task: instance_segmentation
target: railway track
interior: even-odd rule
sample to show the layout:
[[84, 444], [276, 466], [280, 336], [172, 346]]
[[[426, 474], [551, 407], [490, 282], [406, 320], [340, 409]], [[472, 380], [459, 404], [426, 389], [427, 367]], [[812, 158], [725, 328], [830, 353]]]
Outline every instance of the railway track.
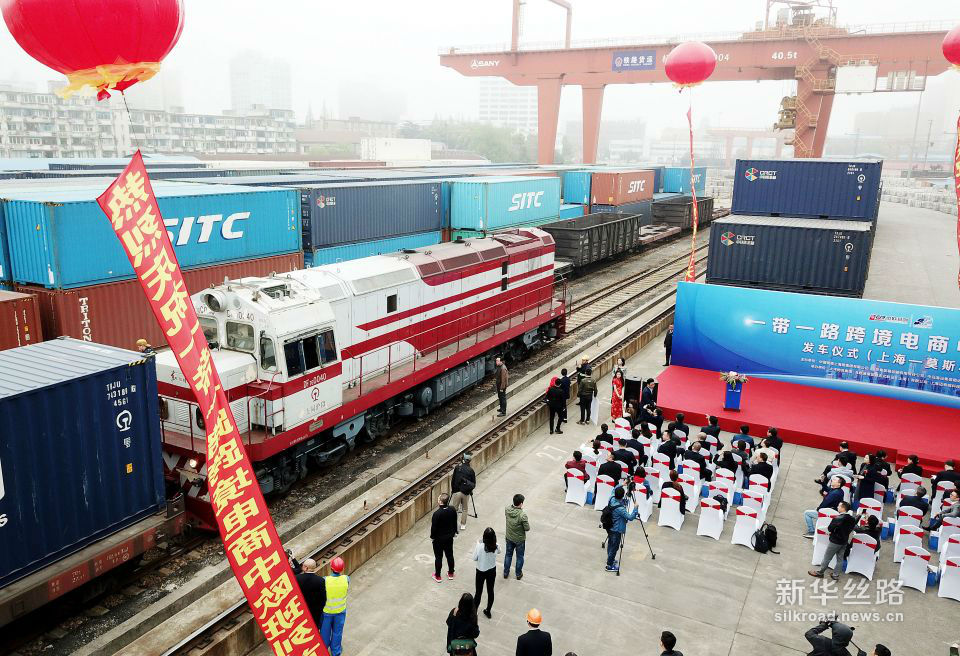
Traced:
[[[683, 255], [672, 260], [659, 267], [642, 271], [592, 292], [578, 299], [574, 299], [569, 308], [566, 326], [567, 334], [572, 333], [600, 318], [615, 309], [661, 287], [674, 283], [685, 275], [689, 255]], [[696, 264], [698, 269], [706, 262], [707, 245], [697, 248]]]
[[[401, 535], [432, 508], [434, 496], [448, 486], [451, 472], [458, 462], [462, 451], [467, 450], [474, 454], [472, 463], [478, 473], [508, 450], [546, 419], [542, 398], [538, 395], [451, 456], [439, 461], [419, 477], [315, 548], [308, 556], [325, 564], [338, 555], [344, 557], [352, 571], [377, 553], [383, 546]], [[629, 300], [648, 293], [661, 291], [636, 310], [637, 317], [659, 308], [656, 314], [593, 360], [594, 370], [600, 377], [610, 370], [616, 357], [632, 355], [659, 334], [673, 318], [673, 304], [664, 305], [675, 290], [659, 290], [683, 273], [689, 256], [685, 254], [654, 270], [646, 271], [592, 293], [587, 298], [592, 301], [579, 307], [600, 308], [577, 327], [583, 326], [622, 304], [603, 304], [600, 299], [608, 295], [623, 293]], [[196, 656], [200, 654], [227, 654], [231, 656], [246, 652], [237, 650], [236, 645], [243, 642], [252, 647], [264, 640], [245, 601], [238, 601], [179, 642], [162, 652], [163, 656]], [[685, 263], [680, 270], [676, 269], [679, 262]]]

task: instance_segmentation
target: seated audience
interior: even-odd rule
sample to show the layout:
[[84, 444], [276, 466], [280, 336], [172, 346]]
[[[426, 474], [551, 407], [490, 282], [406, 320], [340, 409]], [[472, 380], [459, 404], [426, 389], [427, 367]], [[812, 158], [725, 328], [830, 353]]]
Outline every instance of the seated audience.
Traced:
[[676, 419], [668, 424], [667, 429], [669, 434], [673, 435], [675, 431], [679, 431], [685, 436], [689, 437], [690, 430], [689, 426], [684, 423], [685, 415], [681, 412], [676, 413]]
[[604, 423], [600, 425], [601, 432], [595, 439], [599, 440], [608, 444], [612, 446], [614, 442], [614, 438], [612, 434], [609, 433], [609, 429], [608, 425]]
[[682, 460], [690, 460], [695, 462], [700, 466], [699, 478], [703, 481], [711, 481], [711, 474], [707, 464], [706, 458], [700, 453], [700, 449], [702, 446], [700, 442], [694, 442], [682, 455]]
[[960, 518], [960, 492], [956, 489], [952, 489], [946, 499], [941, 511], [936, 513], [931, 513], [931, 519], [929, 524], [925, 530], [934, 531], [939, 529], [945, 517]]
[[839, 477], [835, 477], [830, 480], [829, 487], [829, 492], [823, 493], [823, 498], [817, 509], [807, 510], [803, 513], [806, 524], [806, 532], [803, 536], [809, 539], [813, 538], [815, 534], [815, 525], [819, 509], [830, 508], [836, 510], [843, 499], [843, 480]]
[[917, 487], [915, 495], [902, 497], [900, 502], [898, 508], [909, 507], [914, 507], [920, 509], [923, 515], [927, 514], [930, 508], [930, 503], [926, 496], [927, 493], [925, 487]]
[[783, 446], [783, 441], [778, 435], [778, 429], [774, 427], [770, 427], [767, 432], [767, 436], [766, 440], [769, 446], [775, 449], [779, 452]]
[[759, 459], [750, 467], [749, 474], [752, 475], [759, 475], [764, 476], [771, 485], [772, 487], [774, 468], [768, 461], [767, 454], [761, 451], [757, 454]]
[[[669, 473], [668, 480], [661, 486], [661, 490], [669, 488], [677, 491], [680, 496], [680, 510], [683, 515], [687, 512], [686, 507], [688, 498], [679, 482], [679, 473], [675, 470], [671, 469]], [[660, 503], [658, 501], [658, 508], [660, 507]]]
[[753, 437], [749, 435], [749, 426], [744, 424], [740, 426], [740, 431], [735, 437], [734, 435], [734, 440], [741, 441], [745, 442], [749, 448], [749, 451], [753, 449], [755, 444]]

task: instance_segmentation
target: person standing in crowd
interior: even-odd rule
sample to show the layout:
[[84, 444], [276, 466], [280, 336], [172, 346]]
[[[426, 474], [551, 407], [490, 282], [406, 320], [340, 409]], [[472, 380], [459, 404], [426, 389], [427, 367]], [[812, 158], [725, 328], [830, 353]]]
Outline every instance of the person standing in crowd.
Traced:
[[528, 517], [523, 508], [525, 497], [521, 494], [515, 494], [511, 506], [507, 506], [505, 510], [506, 520], [506, 550], [504, 560], [503, 578], [508, 578], [514, 551], [517, 555], [515, 574], [517, 580], [521, 580], [523, 576], [524, 553], [525, 549], [526, 534], [531, 530]]
[[662, 631], [660, 638], [660, 647], [662, 650], [661, 656], [683, 656], [682, 652], [675, 650], [677, 639], [673, 633], [669, 631]]
[[484, 585], [486, 585], [488, 599], [483, 614], [490, 620], [494, 600], [494, 591], [496, 572], [496, 556], [502, 552], [497, 542], [497, 537], [493, 528], [489, 527], [484, 530], [482, 537], [475, 546], [473, 558], [476, 563], [476, 574], [474, 602], [478, 610], [481, 603]]
[[843, 479], [838, 476], [830, 479], [829, 488], [829, 492], [822, 492], [823, 498], [817, 509], [804, 511], [804, 518], [806, 525], [806, 532], [802, 537], [813, 539], [815, 532], [815, 522], [819, 515], [819, 509], [829, 508], [836, 510], [843, 499]]
[[562, 417], [561, 419], [562, 423], [567, 423], [567, 404], [570, 399], [570, 395], [571, 381], [568, 375], [568, 370], [564, 367], [561, 371], [561, 375], [559, 379], [561, 388], [564, 395], [564, 402], [562, 410]]
[[326, 584], [323, 577], [316, 574], [318, 567], [316, 561], [311, 558], [307, 558], [300, 565], [300, 572], [295, 574], [295, 578], [304, 596], [309, 611], [317, 626], [322, 628], [324, 606], [326, 605]]
[[642, 408], [655, 403], [655, 394], [656, 382], [653, 378], [649, 378], [644, 382], [644, 387], [641, 393], [641, 398], [640, 403]]
[[625, 489], [621, 486], [617, 486], [614, 491], [614, 497], [608, 502], [612, 508], [613, 524], [607, 535], [607, 557], [605, 571], [616, 573], [619, 569], [619, 564], [616, 559], [617, 553], [626, 531], [627, 522], [635, 520], [638, 515], [638, 508], [635, 507], [632, 513], [627, 511], [627, 506], [625, 500]]
[[345, 566], [343, 559], [338, 556], [330, 562], [331, 575], [324, 577], [326, 602], [323, 608], [323, 618], [321, 630], [321, 637], [328, 648], [331, 656], [340, 656], [342, 652], [342, 637], [347, 611], [347, 597], [349, 585], [349, 577], [343, 573]]
[[453, 471], [451, 482], [452, 493], [450, 502], [452, 507], [460, 516], [460, 530], [465, 530], [467, 519], [469, 515], [469, 504], [476, 485], [476, 475], [470, 464], [473, 455], [466, 451], [462, 457], [462, 461]]
[[665, 358], [665, 362], [664, 366], [669, 366], [671, 362], [672, 346], [674, 327], [672, 323], [668, 328], [664, 340]]
[[611, 420], [617, 419], [623, 417], [624, 411], [624, 385], [625, 383], [623, 369], [616, 369], [612, 377], [611, 400]]
[[457, 533], [458, 519], [456, 510], [449, 506], [449, 496], [446, 492], [438, 496], [438, 506], [431, 518], [431, 532], [430, 536], [435, 557], [435, 571], [433, 578], [437, 583], [441, 582], [441, 569], [444, 555], [446, 555], [448, 566], [448, 578], [452, 580], [455, 576], [455, 566], [453, 550], [453, 540]]
[[591, 408], [594, 398], [597, 394], [597, 387], [591, 375], [591, 370], [588, 369], [586, 373], [581, 378], [578, 389], [578, 393], [580, 409], [580, 419], [579, 424], [584, 425], [590, 423], [591, 419]]
[[566, 398], [562, 389], [559, 378], [554, 377], [547, 391], [545, 399], [548, 405], [549, 417], [549, 434], [557, 433], [562, 435], [561, 424], [563, 420], [566, 404]]
[[617, 358], [616, 363], [614, 366], [614, 371], [622, 371], [625, 377], [626, 371], [626, 363], [625, 358], [621, 356]]
[[[468, 593], [464, 593], [461, 597], [456, 608], [451, 609], [446, 620], [447, 632], [446, 651], [451, 654], [456, 652], [456, 648], [470, 647], [469, 642], [472, 641], [474, 650], [476, 646], [476, 640], [479, 636], [479, 630], [474, 597]], [[468, 641], [466, 645], [462, 645], [462, 641]], [[455, 641], [461, 642], [458, 646]]]
[[960, 493], [956, 488], [950, 491], [948, 498], [947, 496], [945, 500], [941, 512], [931, 512], [931, 520], [925, 530], [930, 531], [934, 531], [939, 529], [945, 517], [956, 518], [960, 518]]
[[528, 611], [526, 618], [529, 629], [526, 633], [518, 637], [516, 651], [516, 656], [552, 656], [552, 642], [550, 634], [540, 629], [542, 622], [542, 616], [539, 610], [533, 608]]
[[809, 575], [818, 578], [822, 578], [831, 561], [836, 557], [836, 563], [830, 578], [835, 581], [839, 579], [844, 552], [849, 542], [850, 536], [856, 526], [856, 520], [850, 512], [850, 505], [842, 500], [837, 507], [839, 514], [833, 518], [828, 526], [829, 539], [820, 568], [816, 570], [812, 569], [808, 571]]
[[499, 407], [498, 416], [505, 416], [507, 407], [507, 388], [509, 381], [509, 371], [501, 357], [495, 358], [495, 382], [499, 403]]
[[839, 450], [838, 455], [842, 461], [846, 463], [851, 469], [855, 469], [858, 457], [857, 453], [850, 450], [849, 445], [847, 441], [841, 441], [839, 444]]

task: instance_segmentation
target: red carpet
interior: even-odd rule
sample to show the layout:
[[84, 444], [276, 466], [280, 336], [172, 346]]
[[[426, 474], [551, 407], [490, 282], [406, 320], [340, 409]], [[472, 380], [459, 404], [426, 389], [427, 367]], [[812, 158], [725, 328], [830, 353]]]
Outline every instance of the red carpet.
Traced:
[[685, 412], [689, 424], [700, 425], [706, 423], [706, 415], [717, 415], [724, 430], [738, 432], [741, 424], [749, 424], [752, 437], [763, 436], [769, 426], [777, 426], [780, 437], [786, 442], [833, 451], [841, 440], [847, 440], [854, 451], [861, 455], [883, 447], [888, 453], [888, 461], [903, 464], [909, 454], [918, 454], [925, 471], [940, 471], [944, 460], [952, 458], [960, 459], [960, 410], [945, 407], [756, 378], [752, 378], [744, 387], [741, 412], [724, 411], [722, 407], [724, 391], [717, 372], [670, 365], [659, 377], [658, 403], [670, 419], [679, 411]]

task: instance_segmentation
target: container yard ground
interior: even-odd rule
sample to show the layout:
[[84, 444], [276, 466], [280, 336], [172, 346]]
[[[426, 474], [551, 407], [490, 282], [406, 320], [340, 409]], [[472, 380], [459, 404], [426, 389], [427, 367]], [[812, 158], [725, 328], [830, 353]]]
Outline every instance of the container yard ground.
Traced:
[[960, 307], [960, 290], [957, 283], [958, 255], [956, 244], [956, 217], [945, 213], [888, 202], [881, 202], [871, 265], [863, 298], [909, 303], [953, 307]]
[[[656, 526], [656, 509], [647, 528], [657, 559], [651, 560], [638, 522], [629, 523], [620, 578], [605, 571], [598, 511], [563, 503], [562, 464], [576, 447], [598, 432], [594, 426], [582, 427], [573, 421], [565, 426], [563, 435], [548, 435], [545, 425], [479, 475], [475, 502], [481, 518], [469, 520], [467, 530], [456, 540], [457, 578], [437, 584], [431, 580], [433, 560], [428, 517], [352, 574], [343, 652], [357, 656], [386, 653], [414, 655], [444, 653], [445, 617], [463, 592], [474, 592], [474, 564], [468, 555], [485, 526], [493, 526], [504, 544], [504, 509], [514, 493], [523, 492], [532, 530], [527, 541], [523, 581], [497, 575], [493, 619], [480, 618], [479, 654], [514, 654], [517, 636], [525, 631], [524, 617], [528, 608], [537, 607], [544, 615], [543, 629], [552, 633], [555, 654], [656, 653], [661, 630], [671, 630], [680, 638], [677, 647], [688, 656], [782, 656], [805, 653], [810, 649], [802, 634], [817, 622], [776, 621], [775, 613], [787, 611], [820, 612], [903, 613], [902, 621], [854, 621], [856, 642], [866, 649], [881, 641], [896, 654], [943, 653], [955, 639], [956, 602], [937, 597], [934, 588], [925, 594], [905, 589], [902, 605], [874, 605], [876, 580], [896, 578], [892, 542], [884, 541], [868, 605], [842, 604], [842, 598], [822, 604], [809, 598], [811, 542], [802, 538], [802, 512], [817, 500], [812, 480], [830, 458], [827, 452], [787, 444], [783, 449], [781, 471], [768, 516], [779, 529], [778, 555], [763, 555], [729, 543], [734, 520], [728, 519], [720, 542], [695, 535], [698, 515], [688, 515], [681, 532]], [[628, 372], [655, 375], [662, 369], [662, 344], [656, 339], [627, 363]], [[797, 579], [805, 592], [803, 604], [778, 606], [777, 581]], [[598, 383], [602, 396], [609, 398], [609, 376]], [[266, 656], [272, 652], [263, 644], [252, 654]], [[601, 416], [607, 417], [610, 406], [601, 406]], [[844, 580], [865, 581], [854, 575]]]

